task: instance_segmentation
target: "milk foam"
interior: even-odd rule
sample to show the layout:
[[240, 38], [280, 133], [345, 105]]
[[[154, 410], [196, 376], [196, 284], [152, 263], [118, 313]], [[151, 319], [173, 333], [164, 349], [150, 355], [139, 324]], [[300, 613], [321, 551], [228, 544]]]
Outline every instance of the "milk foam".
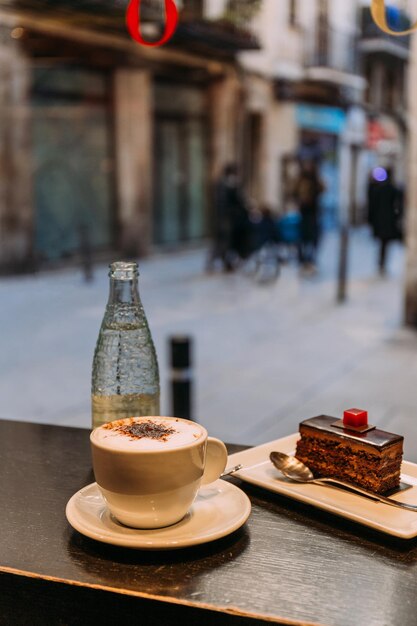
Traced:
[[[172, 418], [130, 418], [114, 422], [110, 425], [105, 425], [95, 430], [93, 436], [94, 440], [102, 446], [113, 449], [131, 451], [158, 451], [175, 448], [191, 444], [204, 436], [204, 430], [196, 424], [186, 422], [180, 419]], [[165, 435], [160, 439], [155, 439], [145, 436], [139, 438], [134, 436], [127, 432], [121, 432], [119, 427], [150, 423], [157, 426], [161, 426], [175, 431]]]

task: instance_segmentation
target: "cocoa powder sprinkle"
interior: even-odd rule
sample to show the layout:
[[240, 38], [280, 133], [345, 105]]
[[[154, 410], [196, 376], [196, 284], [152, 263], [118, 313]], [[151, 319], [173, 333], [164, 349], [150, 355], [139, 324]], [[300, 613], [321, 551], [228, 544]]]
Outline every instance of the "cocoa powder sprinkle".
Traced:
[[148, 421], [142, 422], [123, 425], [113, 428], [118, 432], [127, 435], [134, 439], [139, 439], [146, 438], [163, 441], [167, 441], [168, 436], [176, 432], [173, 428]]

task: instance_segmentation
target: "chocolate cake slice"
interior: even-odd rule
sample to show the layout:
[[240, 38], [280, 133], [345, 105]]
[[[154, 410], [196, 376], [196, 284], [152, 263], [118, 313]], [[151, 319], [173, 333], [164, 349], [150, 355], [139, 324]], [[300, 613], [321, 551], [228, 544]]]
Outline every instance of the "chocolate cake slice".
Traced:
[[398, 487], [400, 482], [400, 471], [403, 452], [403, 436], [389, 433], [368, 425], [352, 426], [346, 421], [339, 420], [334, 417], [321, 415], [304, 421], [299, 425], [300, 438], [297, 444], [295, 456], [310, 468], [315, 477], [333, 477], [362, 487], [376, 493], [382, 493]]

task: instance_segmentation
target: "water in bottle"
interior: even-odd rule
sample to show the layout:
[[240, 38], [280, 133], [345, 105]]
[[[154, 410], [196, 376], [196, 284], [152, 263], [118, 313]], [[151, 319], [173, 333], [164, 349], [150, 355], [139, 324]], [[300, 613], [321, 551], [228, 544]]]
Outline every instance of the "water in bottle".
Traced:
[[138, 267], [135, 262], [115, 262], [110, 267], [110, 294], [95, 350], [92, 375], [92, 422], [93, 428], [107, 422], [132, 416], [159, 415], [160, 409], [159, 403], [160, 399], [159, 372], [156, 354], [152, 338], [144, 310], [140, 300], [138, 286]]

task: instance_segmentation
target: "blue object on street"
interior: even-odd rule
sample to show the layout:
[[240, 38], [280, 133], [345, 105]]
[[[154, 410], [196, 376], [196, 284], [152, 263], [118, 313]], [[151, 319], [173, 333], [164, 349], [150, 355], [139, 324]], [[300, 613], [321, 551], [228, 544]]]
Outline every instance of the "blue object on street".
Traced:
[[301, 218], [299, 214], [294, 212], [295, 213], [290, 213], [279, 219], [277, 224], [279, 237], [279, 240], [284, 243], [291, 244], [297, 244], [300, 240], [300, 232]]

